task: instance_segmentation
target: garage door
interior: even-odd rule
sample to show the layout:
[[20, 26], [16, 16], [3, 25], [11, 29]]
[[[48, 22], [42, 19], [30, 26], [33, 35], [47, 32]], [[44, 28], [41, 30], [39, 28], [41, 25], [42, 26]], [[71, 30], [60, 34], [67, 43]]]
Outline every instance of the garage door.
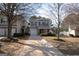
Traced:
[[5, 29], [1, 28], [3, 29], [0, 29], [0, 36], [4, 36], [5, 34]]
[[37, 29], [31, 28], [30, 30], [30, 34], [35, 36], [36, 34], [37, 36]]
[[[8, 32], [7, 33], [7, 28], [0, 28], [0, 36], [7, 36]], [[16, 29], [14, 27], [12, 30], [12, 36], [16, 31]]]

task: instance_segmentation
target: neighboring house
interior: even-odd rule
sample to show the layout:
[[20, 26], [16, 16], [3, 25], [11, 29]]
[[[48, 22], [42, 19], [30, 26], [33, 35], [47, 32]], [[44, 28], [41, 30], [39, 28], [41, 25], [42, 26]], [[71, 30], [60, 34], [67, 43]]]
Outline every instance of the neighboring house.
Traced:
[[60, 32], [63, 34], [67, 36], [79, 36], [79, 26], [69, 26], [68, 29], [68, 31], [66, 31]]
[[32, 16], [29, 21], [30, 21], [30, 27], [31, 35], [36, 35], [40, 33], [47, 33], [51, 31], [51, 27], [52, 21], [50, 19], [42, 17], [38, 17]]
[[[22, 26], [23, 26], [27, 27], [28, 23], [23, 20], [19, 14], [16, 19], [18, 19], [16, 21], [12, 26], [12, 35], [15, 33], [20, 33], [21, 31]], [[8, 31], [8, 28], [7, 17], [3, 16], [0, 16], [0, 36], [7, 36], [8, 34], [7, 29]]]
[[75, 36], [79, 36], [79, 26], [70, 27], [69, 25], [69, 35]]
[[[72, 13], [74, 12], [71, 13], [64, 18], [61, 24], [61, 26], [64, 30], [64, 34], [66, 35], [67, 33], [67, 36], [79, 36], [79, 13]], [[67, 32], [66, 30], [67, 28]]]

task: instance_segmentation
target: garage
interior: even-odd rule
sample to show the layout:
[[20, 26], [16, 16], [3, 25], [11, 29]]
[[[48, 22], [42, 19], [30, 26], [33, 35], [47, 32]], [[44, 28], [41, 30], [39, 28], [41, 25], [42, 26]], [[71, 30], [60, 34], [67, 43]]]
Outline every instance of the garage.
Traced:
[[[7, 30], [7, 28], [0, 28], [0, 36], [7, 36], [8, 35]], [[14, 27], [12, 30], [12, 36], [16, 31], [16, 29]]]
[[1, 28], [0, 31], [0, 36], [5, 36], [6, 34], [6, 30], [3, 28]]
[[37, 29], [33, 28], [30, 28], [30, 34], [34, 36], [37, 35]]

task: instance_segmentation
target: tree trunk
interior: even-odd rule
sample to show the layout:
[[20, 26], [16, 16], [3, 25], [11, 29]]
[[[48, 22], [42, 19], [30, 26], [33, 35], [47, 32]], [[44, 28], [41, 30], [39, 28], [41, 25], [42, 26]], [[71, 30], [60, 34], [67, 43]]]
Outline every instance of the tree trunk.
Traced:
[[60, 24], [58, 24], [58, 30], [57, 35], [58, 33], [57, 37], [58, 41], [60, 38], [60, 26], [59, 28]]
[[10, 39], [12, 38], [12, 34], [11, 36], [12, 32], [12, 27], [11, 22], [9, 17], [8, 20], [8, 36], [6, 36]]
[[57, 37], [58, 41], [60, 38], [60, 20], [59, 15], [59, 11], [60, 7], [58, 2], [58, 26]]

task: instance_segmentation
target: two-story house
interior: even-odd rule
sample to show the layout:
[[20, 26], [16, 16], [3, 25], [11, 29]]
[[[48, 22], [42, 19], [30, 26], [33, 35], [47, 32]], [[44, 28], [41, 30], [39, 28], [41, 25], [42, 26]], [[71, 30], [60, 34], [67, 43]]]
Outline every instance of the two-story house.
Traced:
[[[15, 21], [14, 24], [12, 26], [12, 35], [15, 33], [20, 33], [21, 31], [22, 26], [23, 26], [27, 27], [28, 23], [22, 18], [21, 17], [19, 14], [15, 19], [16, 19], [16, 23]], [[7, 33], [8, 29], [8, 26], [7, 17], [0, 15], [0, 36], [7, 36], [8, 32]]]
[[40, 17], [32, 16], [30, 19], [30, 27], [31, 35], [36, 35], [40, 33], [46, 33], [50, 32], [51, 28], [52, 21], [50, 19], [42, 17], [38, 16]]

